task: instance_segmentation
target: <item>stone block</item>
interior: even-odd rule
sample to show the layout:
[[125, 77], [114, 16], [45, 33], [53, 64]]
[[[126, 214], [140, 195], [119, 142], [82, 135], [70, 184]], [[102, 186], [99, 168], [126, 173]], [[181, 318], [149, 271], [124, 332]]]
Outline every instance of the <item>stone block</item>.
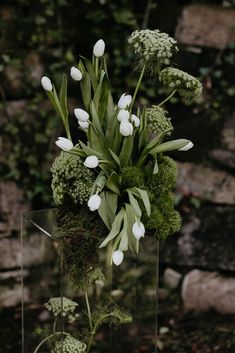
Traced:
[[183, 225], [180, 233], [172, 236], [160, 243], [160, 261], [164, 264], [173, 267], [178, 266], [194, 268], [198, 267], [204, 270], [216, 271], [218, 270], [235, 271], [235, 258], [234, 256], [235, 242], [234, 236], [235, 232], [235, 216], [234, 207], [222, 207], [209, 205], [205, 205], [186, 218], [183, 215]]
[[177, 288], [182, 277], [182, 275], [178, 272], [170, 268], [166, 268], [165, 272], [164, 270], [164, 274], [163, 278], [165, 286], [170, 289], [174, 289]]
[[235, 277], [229, 277], [223, 276], [217, 272], [204, 272], [196, 269], [189, 272], [185, 277], [183, 281], [182, 288], [182, 297], [185, 310], [201, 311], [205, 311], [214, 310], [222, 314], [235, 314]]
[[0, 182], [0, 238], [2, 237], [9, 236], [12, 232], [20, 230], [20, 217], [21, 213], [29, 210], [30, 208], [29, 204], [25, 201], [24, 194], [23, 190], [18, 187], [15, 183], [10, 181]]
[[191, 163], [178, 163], [178, 168], [179, 172], [177, 181], [177, 185], [176, 189], [179, 194], [187, 196], [191, 195], [218, 204], [235, 205], [235, 177], [226, 172], [217, 170], [199, 165], [195, 165]]
[[226, 48], [229, 44], [234, 42], [235, 38], [234, 26], [235, 24], [235, 9], [229, 9], [219, 6], [204, 4], [192, 4], [194, 5], [187, 6], [183, 9], [182, 14], [178, 21], [175, 36], [178, 41], [183, 44], [190, 45], [210, 47], [221, 49]]

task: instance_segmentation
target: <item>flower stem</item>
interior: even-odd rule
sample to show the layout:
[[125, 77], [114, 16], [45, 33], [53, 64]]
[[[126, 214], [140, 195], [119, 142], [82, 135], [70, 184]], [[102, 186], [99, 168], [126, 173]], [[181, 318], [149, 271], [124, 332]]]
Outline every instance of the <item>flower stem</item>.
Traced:
[[89, 353], [89, 351], [93, 341], [94, 333], [95, 333], [93, 329], [92, 318], [90, 306], [88, 292], [86, 288], [85, 293], [85, 297], [87, 310], [89, 322], [90, 330], [90, 335], [88, 345], [87, 352], [85, 353]]
[[52, 334], [51, 335], [46, 337], [46, 338], [42, 340], [36, 348], [33, 353], [37, 353], [44, 343], [45, 343], [51, 339], [55, 337], [53, 336], [64, 335], [69, 336], [69, 334], [65, 332], [56, 332]]
[[131, 114], [134, 104], [138, 91], [140, 87], [140, 85], [142, 81], [146, 66], [146, 64], [144, 64], [144, 65], [141, 72], [139, 79], [136, 86], [134, 94], [132, 100], [130, 108], [130, 114]]
[[172, 96], [176, 93], [176, 90], [174, 90], [168, 97], [159, 104], [158, 103], [158, 107], [162, 106], [164, 104], [169, 100], [170, 100]]

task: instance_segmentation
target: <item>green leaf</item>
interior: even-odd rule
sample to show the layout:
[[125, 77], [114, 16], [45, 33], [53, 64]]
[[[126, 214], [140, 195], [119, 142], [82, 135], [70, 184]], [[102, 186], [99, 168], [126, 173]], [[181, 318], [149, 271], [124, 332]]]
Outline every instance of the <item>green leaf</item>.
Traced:
[[128, 191], [126, 192], [130, 191], [136, 196], [142, 199], [143, 202], [148, 216], [150, 216], [151, 212], [151, 205], [149, 199], [148, 194], [146, 190], [140, 189], [136, 187], [125, 190]]
[[122, 149], [119, 157], [122, 168], [123, 167], [127, 165], [130, 159], [132, 152], [133, 148], [134, 134], [131, 136], [125, 137], [124, 140]]
[[[94, 100], [94, 106], [97, 112], [98, 114], [99, 112], [99, 104], [101, 96], [103, 80], [105, 75], [105, 73], [103, 70], [101, 73], [100, 81], [94, 95], [93, 102]], [[103, 100], [103, 97], [102, 98]]]
[[110, 149], [108, 149], [112, 157], [119, 167], [121, 167], [120, 159], [119, 158], [115, 153], [115, 152], [111, 150], [113, 149], [108, 148]]
[[81, 81], [81, 90], [83, 101], [84, 106], [87, 111], [89, 111], [91, 98], [91, 83], [89, 75], [87, 72], [85, 72]]
[[64, 119], [67, 120], [68, 116], [67, 99], [67, 78], [65, 74], [63, 74], [63, 78], [60, 90], [60, 103], [61, 109], [63, 113]]
[[94, 69], [92, 63], [86, 58], [82, 56], [80, 56], [83, 60], [87, 71], [89, 74], [92, 86], [94, 93], [96, 90], [98, 85], [98, 81], [97, 81]]
[[140, 207], [137, 200], [136, 200], [131, 191], [127, 190], [129, 191], [127, 191], [130, 203], [132, 206], [136, 215], [136, 216], [140, 218], [142, 214]]
[[106, 186], [112, 191], [117, 194], [120, 195], [120, 191], [121, 175], [120, 177], [117, 173], [113, 172], [112, 173], [106, 182]]
[[117, 207], [118, 197], [117, 195], [106, 191], [107, 192], [103, 192], [100, 194], [101, 200], [101, 204], [98, 210], [98, 212], [100, 216], [109, 230], [110, 230], [113, 222], [116, 216]]
[[93, 101], [91, 101], [90, 106], [90, 111], [93, 125], [94, 125], [98, 132], [104, 140], [104, 136], [100, 121]]
[[190, 141], [185, 139], [176, 139], [178, 140], [174, 140], [163, 143], [159, 145], [152, 149], [149, 153], [151, 154], [155, 154], [169, 151], [176, 150], [177, 150], [187, 145]]
[[120, 233], [121, 226], [124, 218], [125, 211], [122, 209], [121, 209], [115, 218], [111, 228], [111, 230], [110, 232], [103, 242], [101, 243], [100, 248], [104, 247]]
[[126, 212], [124, 214], [123, 228], [120, 233], [120, 239], [119, 250], [123, 251], [127, 251], [128, 249], [128, 235], [127, 230], [128, 224]]
[[135, 222], [135, 214], [133, 208], [130, 204], [125, 204], [127, 221], [127, 225], [128, 243], [128, 248], [134, 252], [138, 253], [139, 247], [139, 242], [134, 236], [132, 230], [133, 225]]
[[81, 141], [79, 141], [79, 143], [81, 147], [87, 156], [89, 156], [94, 155], [98, 157], [98, 159], [103, 159], [103, 157], [102, 153], [101, 153], [94, 149], [86, 145]]

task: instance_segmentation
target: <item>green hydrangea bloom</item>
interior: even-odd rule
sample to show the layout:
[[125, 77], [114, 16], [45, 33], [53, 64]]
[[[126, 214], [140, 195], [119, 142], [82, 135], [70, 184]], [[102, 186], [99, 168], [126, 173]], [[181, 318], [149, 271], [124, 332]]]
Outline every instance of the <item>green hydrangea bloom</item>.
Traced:
[[196, 78], [185, 72], [181, 70], [171, 67], [167, 67], [161, 71], [159, 78], [162, 83], [166, 86], [173, 90], [177, 90], [181, 96], [191, 98], [200, 96], [200, 95], [202, 91], [202, 86], [200, 82]]
[[169, 65], [172, 56], [174, 52], [178, 51], [177, 42], [171, 37], [167, 34], [158, 30], [159, 29], [153, 30], [145, 29], [147, 30], [138, 30], [134, 31], [128, 39], [128, 43], [135, 54], [137, 54], [141, 67], [146, 63], [146, 68], [150, 73], [154, 74], [159, 71], [162, 65]]
[[63, 341], [63, 345], [61, 341], [62, 340], [58, 340], [55, 345], [54, 353], [62, 353], [60, 352], [67, 353], [82, 353], [86, 351], [87, 345], [74, 338], [71, 336], [66, 336], [66, 337]]
[[168, 134], [169, 136], [173, 130], [173, 127], [171, 123], [171, 119], [167, 116], [167, 111], [158, 106], [152, 106], [151, 108], [147, 108], [146, 111], [146, 115], [148, 128], [151, 135], [157, 135], [164, 131], [169, 129], [170, 130]]
[[91, 170], [84, 166], [81, 158], [77, 156], [65, 152], [61, 152], [61, 153], [55, 160], [53, 164], [51, 169], [52, 173], [52, 188], [54, 200], [57, 205], [62, 205], [67, 199], [71, 200], [76, 204], [78, 203], [83, 204], [87, 202], [89, 198], [91, 189], [95, 180], [95, 177], [91, 171]]

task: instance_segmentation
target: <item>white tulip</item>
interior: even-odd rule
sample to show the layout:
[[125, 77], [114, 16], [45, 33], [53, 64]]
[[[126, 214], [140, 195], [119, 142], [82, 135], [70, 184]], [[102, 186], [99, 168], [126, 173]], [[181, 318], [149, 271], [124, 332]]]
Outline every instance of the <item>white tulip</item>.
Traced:
[[136, 115], [132, 114], [131, 116], [131, 120], [134, 124], [135, 127], [139, 127], [140, 125], [140, 120]]
[[120, 121], [120, 122], [124, 120], [128, 120], [130, 115], [130, 114], [127, 110], [121, 109], [118, 114], [117, 117], [118, 121]]
[[117, 266], [118, 266], [122, 263], [124, 256], [123, 252], [119, 250], [118, 250], [114, 252], [112, 256], [113, 263]]
[[44, 76], [41, 78], [41, 82], [43, 89], [49, 92], [51, 92], [53, 88], [52, 85], [51, 81], [48, 77]]
[[182, 151], [187, 151], [193, 147], [194, 145], [190, 140], [185, 146], [177, 150]]
[[74, 67], [72, 67], [70, 71], [70, 74], [73, 80], [74, 79], [76, 81], [80, 81], [82, 78], [82, 73], [78, 68]]
[[92, 195], [89, 199], [88, 202], [88, 206], [90, 210], [90, 211], [94, 211], [98, 209], [99, 208], [101, 203], [101, 199], [100, 196], [95, 194], [96, 195]]
[[84, 110], [79, 108], [75, 108], [77, 109], [74, 109], [74, 113], [77, 119], [84, 122], [87, 121], [88, 121], [89, 117], [89, 114]]
[[98, 166], [99, 162], [98, 158], [96, 157], [98, 156], [92, 155], [94, 156], [90, 156], [85, 159], [84, 164], [87, 168], [96, 168]]
[[145, 232], [145, 228], [143, 223], [140, 222], [136, 222], [133, 224], [132, 231], [136, 239], [138, 240], [142, 237], [144, 237]]
[[89, 121], [82, 121], [78, 120], [78, 123], [80, 127], [84, 129], [88, 129], [89, 125]]
[[118, 102], [118, 108], [120, 109], [124, 109], [129, 106], [132, 100], [132, 96], [130, 95], [126, 95], [124, 92], [120, 98]]
[[95, 44], [93, 48], [93, 53], [95, 57], [102, 57], [104, 55], [105, 47], [105, 42], [101, 39], [99, 40], [95, 43]]
[[132, 135], [133, 131], [133, 127], [132, 123], [128, 122], [130, 121], [124, 120], [123, 120], [120, 125], [120, 130], [119, 128], [121, 135], [122, 135], [126, 137]]
[[58, 147], [65, 151], [70, 151], [74, 146], [72, 142], [68, 139], [63, 137], [59, 137], [57, 141], [55, 143]]

